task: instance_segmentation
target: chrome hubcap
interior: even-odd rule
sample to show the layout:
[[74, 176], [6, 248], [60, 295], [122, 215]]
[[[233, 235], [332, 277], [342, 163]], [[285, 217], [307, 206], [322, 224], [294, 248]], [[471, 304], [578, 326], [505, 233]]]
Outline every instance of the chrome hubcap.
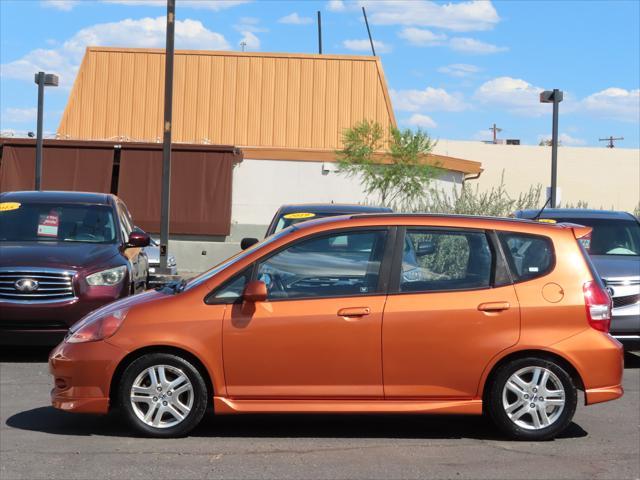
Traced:
[[175, 426], [182, 422], [188, 415], [192, 408], [194, 400], [193, 386], [184, 372], [176, 367], [165, 365], [157, 365], [148, 368], [138, 375], [133, 383], [130, 394], [131, 405], [137, 417], [147, 425], [158, 428], [167, 428]]
[[515, 372], [508, 380], [503, 388], [502, 397], [503, 408], [512, 422], [522, 428], [530, 430], [537, 430], [548, 427], [557, 421], [565, 406], [565, 391], [559, 378], [551, 371], [545, 368], [537, 366], [533, 367], [526, 367]]

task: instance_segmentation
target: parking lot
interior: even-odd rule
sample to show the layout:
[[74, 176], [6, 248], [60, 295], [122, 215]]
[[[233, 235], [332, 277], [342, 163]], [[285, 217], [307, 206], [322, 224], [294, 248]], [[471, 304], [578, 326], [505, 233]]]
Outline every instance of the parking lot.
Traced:
[[51, 385], [44, 350], [3, 351], [0, 366], [0, 451], [2, 479], [25, 478], [37, 479], [110, 478], [386, 478], [519, 478], [523, 479], [582, 478], [636, 479], [640, 477], [640, 356], [627, 354], [624, 378], [625, 395], [621, 400], [589, 407], [579, 407], [573, 422], [562, 437], [550, 442], [534, 443], [505, 441], [498, 436], [489, 422], [479, 417], [367, 416], [261, 416], [208, 417], [190, 437], [176, 440], [154, 440], [134, 437], [116, 417], [99, 417], [68, 414], [50, 408], [48, 396]]

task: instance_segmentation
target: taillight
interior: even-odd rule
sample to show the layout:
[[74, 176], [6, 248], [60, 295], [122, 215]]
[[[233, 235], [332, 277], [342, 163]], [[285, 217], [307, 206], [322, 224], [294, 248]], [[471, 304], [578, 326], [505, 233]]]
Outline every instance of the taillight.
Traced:
[[588, 281], [583, 286], [588, 323], [591, 327], [602, 332], [608, 333], [610, 328], [612, 302], [610, 297], [606, 291], [595, 281]]

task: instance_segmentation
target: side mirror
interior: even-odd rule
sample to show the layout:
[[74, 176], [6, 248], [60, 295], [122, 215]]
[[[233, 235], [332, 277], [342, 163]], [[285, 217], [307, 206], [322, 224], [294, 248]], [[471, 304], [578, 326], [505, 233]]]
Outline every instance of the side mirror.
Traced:
[[265, 283], [259, 280], [255, 280], [250, 282], [245, 286], [243, 294], [243, 300], [249, 302], [255, 303], [256, 302], [264, 302], [267, 298], [267, 287]]
[[241, 241], [240, 245], [242, 250], [245, 250], [257, 243], [260, 241], [256, 238], [243, 238]]
[[132, 231], [129, 236], [129, 238], [125, 245], [125, 248], [140, 248], [144, 247], [149, 246], [150, 242], [150, 238], [148, 234], [142, 230], [136, 227]]
[[434, 254], [435, 252], [435, 244], [431, 241], [426, 240], [428, 241], [421, 241], [417, 243], [416, 248], [416, 256], [421, 256]]

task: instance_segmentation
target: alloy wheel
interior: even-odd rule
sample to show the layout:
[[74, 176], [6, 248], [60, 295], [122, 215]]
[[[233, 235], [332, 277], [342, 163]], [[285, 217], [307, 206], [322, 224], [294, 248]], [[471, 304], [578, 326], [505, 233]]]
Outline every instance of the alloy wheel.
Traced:
[[502, 405], [509, 419], [519, 427], [529, 430], [539, 430], [553, 425], [559, 418], [565, 406], [565, 391], [562, 383], [558, 377], [550, 370], [540, 366], [529, 366], [521, 369], [512, 374], [504, 385], [502, 393]]
[[194, 391], [193, 386], [187, 375], [179, 368], [168, 365], [155, 365], [145, 369], [137, 376], [132, 385], [130, 393], [130, 400], [133, 411], [140, 420], [151, 427], [160, 428], [166, 428], [173, 427], [181, 423], [190, 414], [194, 401]]

